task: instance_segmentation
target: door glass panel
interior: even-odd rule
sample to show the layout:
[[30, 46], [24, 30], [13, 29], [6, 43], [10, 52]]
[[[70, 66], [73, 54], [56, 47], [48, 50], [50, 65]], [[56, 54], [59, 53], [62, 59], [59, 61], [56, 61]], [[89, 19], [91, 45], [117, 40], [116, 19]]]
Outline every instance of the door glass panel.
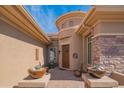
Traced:
[[50, 58], [49, 62], [57, 63], [56, 62], [56, 58], [57, 60], [56, 55], [56, 48], [50, 48], [49, 55], [50, 53]]

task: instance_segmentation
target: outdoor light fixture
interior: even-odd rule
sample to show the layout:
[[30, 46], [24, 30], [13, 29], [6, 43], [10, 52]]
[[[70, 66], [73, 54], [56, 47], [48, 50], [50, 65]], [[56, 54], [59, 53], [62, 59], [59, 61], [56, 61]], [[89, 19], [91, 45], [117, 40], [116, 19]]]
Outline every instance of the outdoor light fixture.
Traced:
[[60, 54], [61, 51], [59, 49], [58, 53]]

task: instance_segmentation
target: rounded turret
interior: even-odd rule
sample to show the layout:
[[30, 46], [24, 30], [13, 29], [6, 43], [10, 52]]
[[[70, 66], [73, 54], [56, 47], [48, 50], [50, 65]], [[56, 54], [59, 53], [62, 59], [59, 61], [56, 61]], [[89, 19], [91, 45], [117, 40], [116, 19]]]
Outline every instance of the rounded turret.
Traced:
[[81, 11], [73, 11], [75, 12], [70, 12], [65, 14], [61, 16], [57, 19], [56, 24], [57, 27], [60, 31], [64, 29], [74, 27], [79, 25], [83, 19], [85, 15], [85, 13]]

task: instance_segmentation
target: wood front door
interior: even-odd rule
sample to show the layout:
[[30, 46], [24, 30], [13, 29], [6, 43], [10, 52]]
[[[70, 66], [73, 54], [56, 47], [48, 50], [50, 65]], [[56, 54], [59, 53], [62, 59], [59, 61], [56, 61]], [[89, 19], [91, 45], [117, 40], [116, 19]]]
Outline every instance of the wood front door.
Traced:
[[69, 45], [62, 45], [62, 67], [65, 68], [69, 68]]

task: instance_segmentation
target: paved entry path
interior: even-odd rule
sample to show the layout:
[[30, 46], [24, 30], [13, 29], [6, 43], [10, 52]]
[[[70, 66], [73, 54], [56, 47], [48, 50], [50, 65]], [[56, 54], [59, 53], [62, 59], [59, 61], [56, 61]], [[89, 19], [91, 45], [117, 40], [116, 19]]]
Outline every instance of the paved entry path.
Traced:
[[73, 75], [73, 71], [65, 70], [61, 70], [57, 68], [53, 69], [50, 70], [51, 76], [51, 78], [48, 84], [48, 88], [83, 88], [84, 86], [84, 82], [80, 79], [82, 78], [78, 78]]

